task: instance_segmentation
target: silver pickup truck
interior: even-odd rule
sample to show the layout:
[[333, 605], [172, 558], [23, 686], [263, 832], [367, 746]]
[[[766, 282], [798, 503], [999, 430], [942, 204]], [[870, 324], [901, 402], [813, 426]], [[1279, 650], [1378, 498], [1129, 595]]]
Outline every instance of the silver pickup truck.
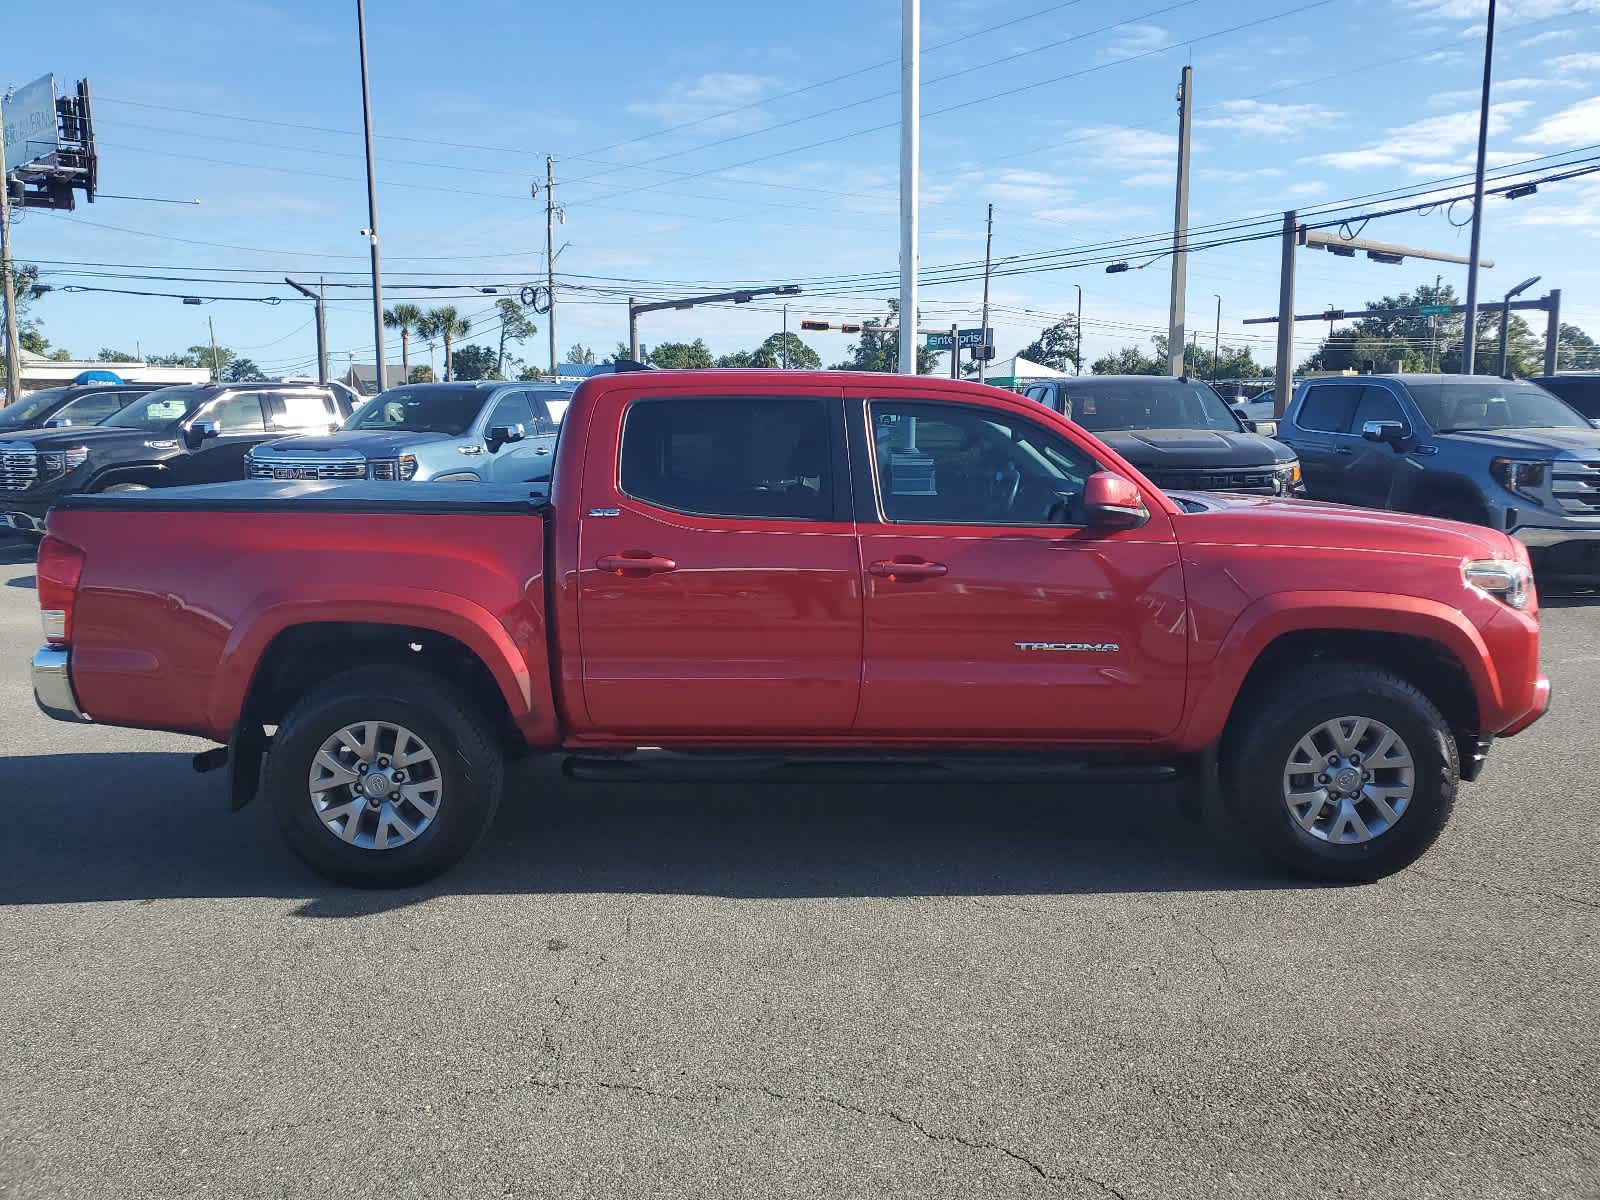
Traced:
[[494, 381], [404, 385], [390, 389], [362, 404], [336, 433], [268, 441], [253, 448], [245, 461], [246, 477], [283, 480], [336, 479], [459, 482], [529, 482], [549, 479], [559, 419], [574, 389], [559, 385]]

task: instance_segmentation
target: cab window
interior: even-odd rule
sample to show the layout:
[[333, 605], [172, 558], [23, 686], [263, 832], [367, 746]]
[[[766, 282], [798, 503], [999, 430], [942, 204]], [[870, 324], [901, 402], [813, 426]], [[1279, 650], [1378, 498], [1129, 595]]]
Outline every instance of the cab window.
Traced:
[[627, 410], [621, 444], [619, 483], [624, 494], [667, 509], [709, 516], [818, 520], [834, 518], [833, 450], [828, 401], [818, 397], [676, 397], [635, 401]]
[[1306, 390], [1300, 408], [1293, 422], [1304, 430], [1333, 433], [1346, 433], [1364, 387], [1357, 385], [1330, 384], [1309, 386]]
[[1081, 502], [1086, 478], [1100, 468], [1095, 460], [1062, 437], [1030, 421], [1000, 411], [957, 404], [934, 402], [875, 401], [868, 406], [875, 451], [877, 499], [883, 516], [890, 522], [953, 524], [1081, 524]]

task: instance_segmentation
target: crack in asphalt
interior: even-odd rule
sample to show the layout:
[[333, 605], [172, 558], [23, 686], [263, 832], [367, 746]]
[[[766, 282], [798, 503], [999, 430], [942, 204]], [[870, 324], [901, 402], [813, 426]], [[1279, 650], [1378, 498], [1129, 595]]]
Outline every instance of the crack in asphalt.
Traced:
[[[1125, 1194], [1111, 1184], [1089, 1175], [1067, 1175], [1051, 1171], [1024, 1153], [1002, 1143], [957, 1133], [942, 1132], [931, 1128], [915, 1117], [897, 1110], [869, 1108], [834, 1096], [785, 1093], [766, 1085], [751, 1085], [717, 1081], [706, 1085], [714, 1092], [737, 1094], [758, 1094], [783, 1103], [824, 1105], [871, 1120], [890, 1120], [930, 1141], [956, 1144], [968, 1149], [997, 1152], [1023, 1166], [1040, 1179], [1053, 1185], [1075, 1182], [1091, 1184], [1106, 1195], [1126, 1200]], [[530, 1080], [531, 1087], [559, 1091], [588, 1087], [604, 1090], [637, 1094], [668, 1102], [701, 1105], [711, 1102], [711, 1096], [704, 1094], [664, 1091], [644, 1085], [590, 1076], [550, 1081]]]
[[1484, 880], [1458, 878], [1435, 874], [1414, 866], [1410, 870], [1410, 874], [1430, 881], [1472, 887], [1498, 895], [1516, 899], [1538, 898], [1576, 907], [1587, 908], [1600, 908], [1600, 901], [1590, 900], [1537, 888], [1516, 889], [1497, 886]]

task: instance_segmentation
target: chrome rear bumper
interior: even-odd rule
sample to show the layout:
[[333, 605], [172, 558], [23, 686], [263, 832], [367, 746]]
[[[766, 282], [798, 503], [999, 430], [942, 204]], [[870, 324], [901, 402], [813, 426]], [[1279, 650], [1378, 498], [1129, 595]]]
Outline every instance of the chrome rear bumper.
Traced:
[[36, 652], [32, 660], [32, 677], [36, 703], [42, 712], [56, 720], [75, 722], [84, 722], [92, 719], [79, 708], [72, 686], [70, 674], [70, 649], [65, 647], [46, 646]]

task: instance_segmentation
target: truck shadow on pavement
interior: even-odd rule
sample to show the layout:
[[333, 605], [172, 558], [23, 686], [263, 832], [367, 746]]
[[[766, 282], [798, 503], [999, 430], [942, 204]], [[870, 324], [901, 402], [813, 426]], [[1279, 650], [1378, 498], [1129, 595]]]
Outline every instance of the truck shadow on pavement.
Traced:
[[182, 753], [126, 753], [0, 758], [0, 794], [10, 798], [7, 835], [0, 847], [0, 905], [251, 896], [302, 900], [297, 916], [361, 918], [451, 894], [654, 893], [738, 898], [980, 896], [1230, 890], [1302, 886], [1269, 869], [1213, 827], [1196, 828], [1177, 817], [1170, 788], [1103, 788], [1098, 795], [1068, 794], [1042, 784], [978, 788], [950, 785], [606, 785], [568, 781], [550, 760], [514, 767], [498, 818], [481, 845], [458, 867], [424, 887], [371, 893], [327, 883], [298, 863], [281, 843], [270, 811], [259, 801], [236, 815], [227, 812], [220, 776], [196, 776]]

